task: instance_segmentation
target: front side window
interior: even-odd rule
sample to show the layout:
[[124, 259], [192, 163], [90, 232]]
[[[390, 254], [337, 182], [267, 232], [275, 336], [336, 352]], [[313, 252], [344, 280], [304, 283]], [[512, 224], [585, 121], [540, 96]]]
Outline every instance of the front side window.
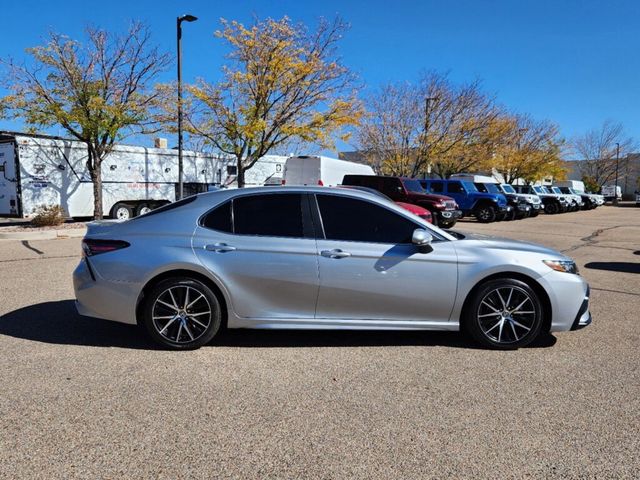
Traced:
[[340, 240], [375, 243], [398, 244], [403, 244], [411, 243], [413, 231], [420, 226], [406, 218], [381, 206], [362, 200], [332, 195], [316, 195], [326, 239], [331, 240]]
[[448, 184], [448, 193], [463, 193], [464, 191], [461, 184], [454, 182]]

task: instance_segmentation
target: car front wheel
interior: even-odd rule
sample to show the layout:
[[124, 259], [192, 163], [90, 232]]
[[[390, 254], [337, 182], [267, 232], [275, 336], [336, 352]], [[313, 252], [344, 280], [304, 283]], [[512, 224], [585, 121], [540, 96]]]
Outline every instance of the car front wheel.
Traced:
[[153, 340], [165, 347], [176, 350], [185, 350], [198, 348], [211, 341], [218, 331], [221, 323], [221, 309], [217, 297], [208, 286], [198, 280], [182, 277], [165, 279], [152, 288], [147, 297], [143, 314], [143, 322], [146, 329]]
[[487, 347], [497, 349], [513, 349], [525, 346], [532, 342], [540, 333], [543, 322], [543, 309], [539, 297], [531, 287], [522, 281], [514, 279], [496, 279], [488, 282], [476, 291], [465, 309], [462, 326], [467, 333], [480, 344]]
[[479, 222], [484, 223], [489, 223], [495, 221], [497, 216], [495, 208], [487, 205], [479, 208], [476, 213], [476, 217]]

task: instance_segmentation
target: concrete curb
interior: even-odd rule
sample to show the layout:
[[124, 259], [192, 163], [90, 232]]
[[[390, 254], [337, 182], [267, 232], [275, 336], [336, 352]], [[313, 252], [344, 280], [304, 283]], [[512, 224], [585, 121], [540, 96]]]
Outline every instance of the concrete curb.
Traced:
[[76, 229], [42, 230], [38, 231], [24, 231], [0, 232], [0, 240], [14, 240], [18, 241], [27, 240], [49, 240], [63, 238], [75, 238], [84, 237], [86, 233], [86, 228], [78, 228]]

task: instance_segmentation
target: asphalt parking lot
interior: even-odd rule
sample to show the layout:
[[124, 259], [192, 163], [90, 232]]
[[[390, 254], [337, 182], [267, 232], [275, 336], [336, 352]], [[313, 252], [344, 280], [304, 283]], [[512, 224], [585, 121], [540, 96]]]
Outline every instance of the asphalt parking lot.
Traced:
[[79, 317], [74, 310], [71, 274], [80, 257], [80, 239], [37, 241], [0, 241], [0, 478], [414, 478], [479, 477], [640, 478], [640, 208], [601, 207], [596, 210], [492, 224], [460, 222], [456, 230], [487, 233], [545, 244], [572, 255], [592, 288], [593, 325], [581, 331], [555, 334], [519, 351], [499, 352], [478, 349], [455, 333], [233, 331], [226, 333], [212, 345], [192, 352], [159, 351], [134, 327]]

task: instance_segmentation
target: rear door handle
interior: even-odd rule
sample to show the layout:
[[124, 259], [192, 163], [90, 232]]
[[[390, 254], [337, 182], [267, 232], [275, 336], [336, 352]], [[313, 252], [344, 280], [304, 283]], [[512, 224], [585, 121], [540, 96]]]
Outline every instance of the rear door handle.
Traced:
[[344, 250], [338, 249], [334, 249], [330, 250], [325, 250], [321, 251], [321, 256], [329, 258], [333, 258], [336, 259], [350, 257], [351, 253], [343, 251]]
[[206, 251], [211, 251], [221, 253], [235, 251], [236, 247], [229, 245], [225, 243], [218, 243], [214, 244], [210, 244], [205, 246]]

